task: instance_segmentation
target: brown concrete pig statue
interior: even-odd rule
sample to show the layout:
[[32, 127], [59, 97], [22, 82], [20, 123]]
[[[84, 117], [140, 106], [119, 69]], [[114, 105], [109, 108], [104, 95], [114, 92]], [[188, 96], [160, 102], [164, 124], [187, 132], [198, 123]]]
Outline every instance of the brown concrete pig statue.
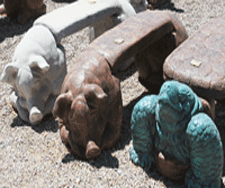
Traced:
[[58, 118], [61, 138], [63, 143], [65, 144], [69, 151], [78, 156], [85, 159], [90, 159], [98, 157], [102, 149], [109, 148], [113, 146], [119, 138], [121, 129], [122, 119], [122, 106], [119, 79], [114, 76], [114, 72], [118, 71], [119, 67], [131, 57], [137, 55], [138, 52], [145, 49], [150, 45], [162, 38], [162, 36], [176, 32], [176, 28], [170, 13], [157, 11], [145, 11], [129, 18], [114, 28], [106, 32], [91, 43], [88, 47], [78, 58], [73, 64], [73, 68], [68, 73], [63, 83], [61, 93], [57, 98], [53, 110], [53, 115]]
[[59, 118], [59, 123], [60, 133], [63, 143], [67, 146], [68, 150], [72, 152], [79, 157], [89, 159], [97, 157], [100, 153], [102, 149], [112, 147], [120, 137], [120, 132], [122, 121], [122, 106], [120, 88], [118, 79], [112, 75], [110, 67], [106, 60], [99, 54], [92, 50], [84, 52], [74, 64], [73, 71], [69, 74], [66, 77], [63, 84], [61, 93], [55, 103], [53, 110], [53, 115]]

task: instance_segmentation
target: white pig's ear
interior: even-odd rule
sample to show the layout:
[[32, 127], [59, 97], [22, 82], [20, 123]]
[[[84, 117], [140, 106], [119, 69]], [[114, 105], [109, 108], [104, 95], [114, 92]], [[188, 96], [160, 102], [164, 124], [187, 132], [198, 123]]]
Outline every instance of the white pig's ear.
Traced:
[[47, 72], [49, 70], [50, 66], [42, 56], [35, 56], [31, 58], [31, 63], [29, 64], [30, 68], [38, 68], [42, 70], [43, 72]]
[[6, 65], [1, 75], [1, 81], [6, 82], [10, 84], [14, 82], [17, 76], [18, 72], [18, 67], [16, 67], [11, 63], [10, 63]]

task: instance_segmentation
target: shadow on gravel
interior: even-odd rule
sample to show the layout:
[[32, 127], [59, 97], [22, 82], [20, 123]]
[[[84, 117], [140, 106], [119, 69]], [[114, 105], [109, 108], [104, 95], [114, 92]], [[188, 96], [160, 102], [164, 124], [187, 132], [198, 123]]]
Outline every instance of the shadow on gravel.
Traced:
[[53, 2], [58, 3], [63, 3], [63, 2], [67, 3], [71, 3], [76, 1], [78, 0], [52, 0]]
[[111, 155], [112, 151], [110, 150], [103, 150], [98, 158], [87, 161], [89, 160], [85, 160], [78, 158], [80, 157], [74, 156], [74, 155], [70, 153], [66, 154], [62, 160], [62, 163], [68, 163], [73, 161], [76, 160], [89, 163], [92, 166], [98, 168], [104, 167], [111, 168], [119, 168], [119, 162], [117, 158]]
[[181, 188], [182, 186], [183, 184], [184, 186], [184, 179], [183, 179], [176, 181], [171, 180], [168, 178], [163, 177], [156, 169], [156, 167], [153, 167], [151, 171], [145, 171], [146, 173], [149, 177], [149, 178], [153, 178], [154, 180], [163, 182], [167, 188]]
[[90, 160], [89, 163], [91, 165], [97, 168], [105, 167], [110, 168], [119, 168], [119, 163], [118, 159], [110, 154], [115, 150], [111, 150], [111, 149], [109, 150], [103, 150], [101, 154], [98, 158], [94, 160]]
[[10, 125], [12, 128], [17, 127], [22, 127], [24, 126], [31, 127], [35, 132], [40, 133], [44, 132], [45, 131], [57, 132], [58, 130], [58, 125], [57, 120], [56, 122], [52, 115], [46, 115], [43, 120], [39, 123], [35, 125], [30, 124], [26, 122], [25, 122], [18, 117], [14, 118], [13, 123]]
[[122, 71], [119, 71], [112, 74], [119, 79], [121, 81], [123, 81], [128, 78], [132, 76], [137, 70], [135, 66], [135, 65], [134, 61], [126, 70]]
[[185, 11], [182, 9], [176, 8], [174, 5], [174, 3], [166, 3], [166, 4], [161, 6], [156, 9], [161, 10], [165, 10], [166, 9], [180, 13], [183, 13]]
[[141, 95], [133, 100], [127, 105], [123, 107], [123, 120], [121, 132], [121, 136], [118, 142], [113, 149], [118, 150], [124, 149], [127, 144], [128, 146], [131, 140], [131, 137], [130, 122], [132, 111], [135, 105], [139, 100], [145, 96], [151, 94], [147, 92], [143, 92]]
[[24, 25], [17, 24], [15, 20], [13, 20], [8, 17], [2, 17], [4, 18], [0, 18], [0, 42], [1, 42], [6, 38], [11, 38], [16, 35], [20, 35], [27, 31], [33, 24], [34, 20], [31, 20], [29, 21]]

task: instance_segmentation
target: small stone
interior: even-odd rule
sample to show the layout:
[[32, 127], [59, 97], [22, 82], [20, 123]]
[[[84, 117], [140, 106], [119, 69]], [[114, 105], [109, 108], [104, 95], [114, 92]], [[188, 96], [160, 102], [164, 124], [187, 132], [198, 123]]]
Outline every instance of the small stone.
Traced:
[[117, 171], [120, 176], [122, 173], [122, 172], [119, 168]]
[[202, 63], [203, 62], [198, 61], [193, 59], [190, 63], [192, 66], [199, 67]]
[[117, 44], [122, 44], [124, 41], [124, 39], [120, 38], [116, 39], [113, 41]]
[[81, 179], [79, 178], [78, 179], [77, 177], [76, 182], [78, 185], [81, 181]]

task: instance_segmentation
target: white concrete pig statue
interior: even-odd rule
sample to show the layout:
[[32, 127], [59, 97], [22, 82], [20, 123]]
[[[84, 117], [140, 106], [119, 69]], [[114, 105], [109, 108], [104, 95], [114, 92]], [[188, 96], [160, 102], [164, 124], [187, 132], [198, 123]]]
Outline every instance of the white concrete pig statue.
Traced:
[[[11, 95], [11, 102], [13, 106], [18, 112], [21, 119], [25, 121], [33, 124], [37, 123], [42, 120], [43, 116], [46, 114], [51, 113], [54, 103], [56, 97], [60, 92], [62, 83], [66, 74], [66, 64], [63, 47], [59, 45], [57, 46], [54, 38], [50, 31], [46, 27], [39, 25], [41, 26], [35, 26], [30, 29], [22, 40], [17, 47], [15, 51], [14, 56], [12, 63], [7, 64], [1, 76], [1, 80], [7, 82], [13, 86], [13, 91]], [[40, 43], [40, 38], [42, 39]]]

